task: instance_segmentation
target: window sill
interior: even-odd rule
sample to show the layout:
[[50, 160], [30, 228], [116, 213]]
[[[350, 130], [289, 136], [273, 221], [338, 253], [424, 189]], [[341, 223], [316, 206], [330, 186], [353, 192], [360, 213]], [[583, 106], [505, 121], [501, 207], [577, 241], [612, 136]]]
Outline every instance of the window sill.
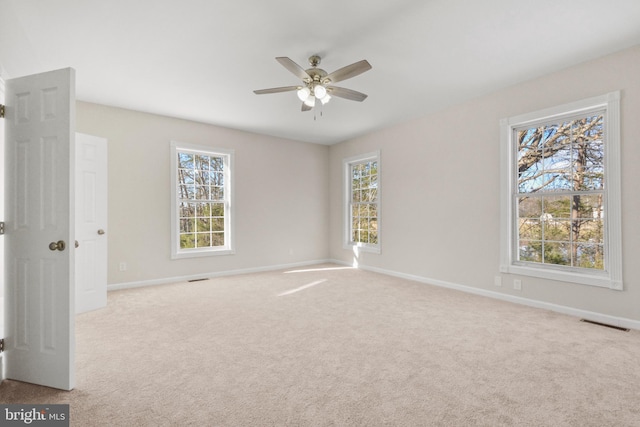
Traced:
[[504, 273], [535, 277], [552, 280], [581, 284], [607, 288], [615, 290], [623, 290], [623, 285], [622, 281], [613, 280], [606, 272], [599, 274], [588, 274], [579, 272], [555, 270], [550, 268], [540, 268], [521, 265], [504, 265], [500, 267], [500, 271]]
[[381, 253], [380, 246], [378, 245], [374, 246], [372, 245], [360, 244], [348, 243], [344, 245], [344, 249], [350, 250], [354, 252], [363, 252], [379, 254]]
[[197, 249], [185, 251], [185, 250], [176, 253], [172, 253], [172, 259], [176, 259], [193, 258], [200, 257], [215, 256], [230, 255], [235, 254], [235, 250], [226, 248], [227, 249], [214, 249], [216, 250], [209, 249], [199, 250]]

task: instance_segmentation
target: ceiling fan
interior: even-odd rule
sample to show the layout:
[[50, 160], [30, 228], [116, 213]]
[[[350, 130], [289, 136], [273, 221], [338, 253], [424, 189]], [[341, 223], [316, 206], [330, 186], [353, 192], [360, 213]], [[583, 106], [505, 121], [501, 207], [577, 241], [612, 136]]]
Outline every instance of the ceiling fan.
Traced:
[[361, 102], [367, 98], [366, 94], [353, 90], [345, 88], [333, 86], [333, 84], [359, 75], [371, 69], [372, 67], [367, 60], [362, 60], [329, 73], [324, 70], [316, 67], [320, 64], [321, 59], [319, 55], [314, 55], [309, 58], [310, 68], [305, 70], [291, 59], [287, 57], [277, 57], [276, 60], [288, 70], [303, 81], [301, 85], [255, 90], [254, 94], [267, 94], [292, 91], [297, 91], [298, 98], [302, 101], [302, 106], [301, 111], [309, 111], [315, 106], [318, 101], [323, 105], [327, 103], [334, 96], [350, 100]]

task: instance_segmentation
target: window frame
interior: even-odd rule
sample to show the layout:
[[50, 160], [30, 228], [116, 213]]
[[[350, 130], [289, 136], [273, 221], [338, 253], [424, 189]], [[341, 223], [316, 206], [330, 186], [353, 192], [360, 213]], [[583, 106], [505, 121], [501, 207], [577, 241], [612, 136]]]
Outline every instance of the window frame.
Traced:
[[[380, 175], [381, 167], [380, 150], [343, 159], [343, 236], [343, 249], [353, 249], [357, 247], [358, 251], [380, 254], [381, 250], [381, 182]], [[352, 189], [352, 173], [351, 169], [354, 165], [371, 162], [376, 161], [378, 170], [376, 203], [377, 209], [377, 223], [378, 227], [377, 234], [377, 244], [357, 242], [351, 241], [352, 231], [352, 212], [351, 205], [352, 197], [351, 193]]]
[[[170, 142], [171, 171], [171, 258], [175, 259], [234, 254], [234, 225], [232, 203], [234, 199], [233, 190], [234, 186], [233, 171], [233, 164], [234, 150], [201, 146], [175, 141]], [[187, 249], [180, 248], [180, 220], [178, 192], [178, 156], [181, 152], [185, 153], [196, 154], [212, 157], [222, 157], [224, 164], [224, 204], [225, 208], [224, 221], [224, 234], [225, 246]]]
[[[623, 290], [622, 270], [620, 148], [620, 90], [607, 94], [500, 120], [501, 144], [501, 212], [500, 223], [501, 257], [500, 272], [609, 288], [616, 290]], [[517, 191], [517, 180], [516, 165], [518, 153], [515, 144], [515, 130], [524, 126], [548, 124], [552, 121], [603, 110], [604, 126], [604, 242], [605, 270], [600, 270], [523, 262], [517, 260], [517, 206], [514, 195]]]

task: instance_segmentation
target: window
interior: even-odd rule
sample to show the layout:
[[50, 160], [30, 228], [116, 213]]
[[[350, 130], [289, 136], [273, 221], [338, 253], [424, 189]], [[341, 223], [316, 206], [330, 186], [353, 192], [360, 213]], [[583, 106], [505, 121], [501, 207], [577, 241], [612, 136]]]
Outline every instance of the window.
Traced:
[[610, 94], [547, 110], [502, 120], [501, 124], [503, 137], [503, 214], [502, 271], [512, 273], [613, 288], [622, 290], [620, 225], [619, 128], [619, 91]]
[[356, 246], [365, 251], [380, 253], [379, 236], [380, 200], [379, 174], [380, 160], [379, 151], [365, 155], [344, 159], [345, 207], [345, 236], [344, 241], [346, 247]]
[[231, 176], [233, 152], [228, 150], [213, 150], [206, 148], [171, 142], [172, 174], [172, 258], [178, 258], [233, 253], [231, 225]]

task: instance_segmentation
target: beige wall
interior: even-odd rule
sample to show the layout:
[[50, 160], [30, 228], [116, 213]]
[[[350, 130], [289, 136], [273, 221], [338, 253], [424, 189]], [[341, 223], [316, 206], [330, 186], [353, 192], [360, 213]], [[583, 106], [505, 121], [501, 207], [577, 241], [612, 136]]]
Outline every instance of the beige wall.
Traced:
[[[377, 150], [381, 150], [381, 254], [362, 253], [359, 257], [359, 265], [455, 284], [478, 288], [609, 315], [640, 320], [640, 263], [637, 259], [640, 252], [640, 230], [638, 216], [640, 209], [640, 168], [638, 164], [640, 156], [640, 47], [613, 55], [500, 91], [419, 119], [330, 147], [330, 258], [350, 263], [354, 260], [354, 253], [342, 248], [342, 158]], [[607, 93], [621, 89], [622, 141], [622, 204], [624, 291], [620, 291], [499, 273], [500, 197], [500, 119]], [[522, 278], [522, 291], [513, 291], [513, 278]], [[494, 276], [502, 276], [503, 287], [494, 286]]]
[[[79, 102], [77, 106], [77, 132], [108, 138], [108, 284], [147, 282], [210, 273], [234, 271], [293, 264], [326, 259], [328, 252], [328, 220], [326, 216], [328, 201], [328, 147], [264, 136], [182, 120], [88, 103]], [[170, 140], [235, 150], [235, 255], [173, 260], [170, 256]], [[120, 262], [127, 263], [127, 271], [119, 271]]]
[[[381, 150], [382, 205], [381, 228], [382, 254], [361, 253], [357, 261], [362, 266], [610, 315], [640, 320], [640, 285], [635, 283], [640, 274], [640, 264], [634, 259], [640, 250], [640, 232], [636, 213], [640, 212], [639, 173], [640, 94], [640, 47], [635, 48], [494, 93], [442, 111], [330, 147], [274, 138], [187, 121], [87, 103], [78, 102], [77, 130], [109, 139], [109, 284], [141, 283], [202, 274], [233, 271], [333, 259], [351, 264], [355, 255], [342, 247], [342, 158]], [[621, 292], [600, 288], [499, 273], [500, 195], [500, 119], [615, 91], [622, 92], [622, 148], [623, 238], [625, 290]], [[176, 260], [170, 260], [170, 195], [169, 140], [235, 149], [236, 255]], [[522, 278], [522, 292], [511, 289], [513, 278]], [[496, 275], [503, 278], [503, 287], [493, 286]], [[120, 272], [118, 263], [126, 262], [129, 270]]]

